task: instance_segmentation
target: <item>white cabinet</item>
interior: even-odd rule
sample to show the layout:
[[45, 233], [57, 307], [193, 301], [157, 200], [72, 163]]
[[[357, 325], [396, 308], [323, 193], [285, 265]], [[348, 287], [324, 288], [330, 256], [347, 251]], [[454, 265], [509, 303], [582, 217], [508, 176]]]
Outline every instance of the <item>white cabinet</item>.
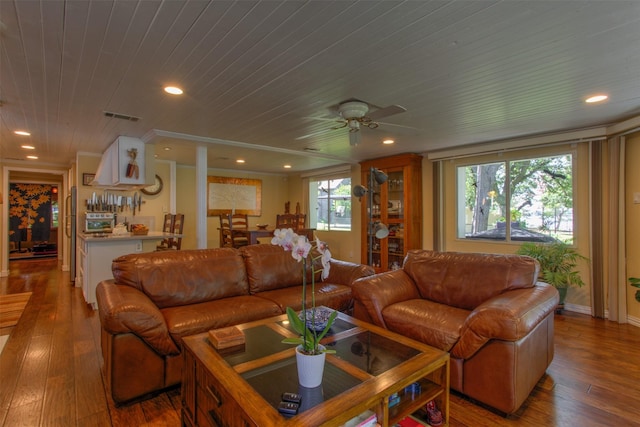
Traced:
[[147, 235], [109, 235], [105, 237], [100, 237], [90, 234], [79, 233], [77, 243], [77, 270], [75, 286], [82, 288], [85, 301], [97, 310], [96, 287], [101, 280], [113, 279], [112, 268], [112, 260], [126, 254], [145, 252], [154, 250], [156, 245], [150, 245], [145, 248], [144, 242], [150, 243], [159, 241], [165, 238], [180, 238], [181, 234], [166, 233], [150, 231]]
[[104, 153], [97, 170], [93, 185], [104, 186], [117, 186], [131, 188], [140, 188], [154, 183], [155, 176], [154, 157], [155, 150], [153, 144], [145, 144], [141, 139], [123, 136], [119, 136]]
[[79, 269], [76, 285], [82, 287], [84, 299], [93, 309], [97, 309], [96, 288], [100, 281], [113, 278], [111, 267], [113, 259], [123, 255], [142, 251], [142, 241], [138, 239], [134, 240], [127, 240], [104, 238], [91, 238], [87, 239], [83, 238], [79, 238], [79, 250], [80, 258], [78, 263]]

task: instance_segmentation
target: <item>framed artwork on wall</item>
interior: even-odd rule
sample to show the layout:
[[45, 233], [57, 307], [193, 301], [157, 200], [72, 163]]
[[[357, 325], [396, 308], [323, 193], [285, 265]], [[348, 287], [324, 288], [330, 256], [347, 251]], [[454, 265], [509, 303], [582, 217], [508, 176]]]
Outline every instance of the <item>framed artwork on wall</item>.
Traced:
[[94, 180], [95, 176], [95, 174], [89, 173], [83, 173], [83, 178], [82, 182], [84, 186], [89, 186], [92, 181]]
[[254, 216], [261, 216], [261, 193], [262, 181], [255, 179], [234, 178], [209, 176], [207, 179], [207, 216], [215, 216], [223, 213], [232, 212]]

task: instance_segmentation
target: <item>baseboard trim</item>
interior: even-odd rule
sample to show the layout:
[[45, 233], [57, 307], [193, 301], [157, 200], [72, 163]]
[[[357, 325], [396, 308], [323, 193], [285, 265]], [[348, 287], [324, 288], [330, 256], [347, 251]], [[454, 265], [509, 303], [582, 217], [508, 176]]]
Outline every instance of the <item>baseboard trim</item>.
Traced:
[[640, 327], [640, 318], [635, 317], [631, 316], [627, 316], [628, 323], [634, 326], [639, 327]]
[[592, 315], [592, 311], [590, 307], [589, 306], [585, 306], [577, 305], [565, 302], [564, 306], [564, 310], [583, 314]]
[[[589, 315], [593, 315], [590, 306], [584, 306], [567, 303], [564, 304], [564, 310], [584, 314]], [[626, 323], [630, 324], [637, 327], [640, 327], [640, 318], [632, 316], [627, 315]], [[605, 319], [609, 318], [608, 314], [609, 314], [607, 309], [605, 312]]]

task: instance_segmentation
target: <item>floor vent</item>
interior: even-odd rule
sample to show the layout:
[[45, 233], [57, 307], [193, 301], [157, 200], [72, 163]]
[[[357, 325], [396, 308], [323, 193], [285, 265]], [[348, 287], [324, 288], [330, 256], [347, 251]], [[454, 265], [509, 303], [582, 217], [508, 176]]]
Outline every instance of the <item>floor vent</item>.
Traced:
[[125, 120], [136, 122], [140, 120], [140, 118], [139, 117], [122, 114], [113, 112], [104, 111], [104, 115], [107, 117]]

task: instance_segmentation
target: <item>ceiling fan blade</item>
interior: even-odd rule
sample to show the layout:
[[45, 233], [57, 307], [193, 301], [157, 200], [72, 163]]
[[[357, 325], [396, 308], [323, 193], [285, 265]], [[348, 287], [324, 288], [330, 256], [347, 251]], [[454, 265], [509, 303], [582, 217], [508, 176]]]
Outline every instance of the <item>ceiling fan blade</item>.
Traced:
[[335, 118], [317, 117], [303, 117], [304, 119], [308, 119], [322, 121], [328, 121], [341, 123], [345, 120], [339, 118]]
[[310, 138], [314, 136], [321, 135], [327, 133], [328, 133], [334, 130], [334, 128], [330, 128], [326, 129], [308, 134], [298, 137], [295, 138], [295, 140], [300, 140]]
[[379, 109], [367, 114], [368, 117], [375, 121], [381, 118], [405, 112], [408, 110], [406, 108], [398, 105], [391, 105], [386, 107]]
[[420, 131], [421, 129], [409, 126], [400, 125], [391, 123], [383, 122], [376, 122], [380, 125], [385, 127], [390, 126], [395, 127], [408, 129], [413, 130]]

